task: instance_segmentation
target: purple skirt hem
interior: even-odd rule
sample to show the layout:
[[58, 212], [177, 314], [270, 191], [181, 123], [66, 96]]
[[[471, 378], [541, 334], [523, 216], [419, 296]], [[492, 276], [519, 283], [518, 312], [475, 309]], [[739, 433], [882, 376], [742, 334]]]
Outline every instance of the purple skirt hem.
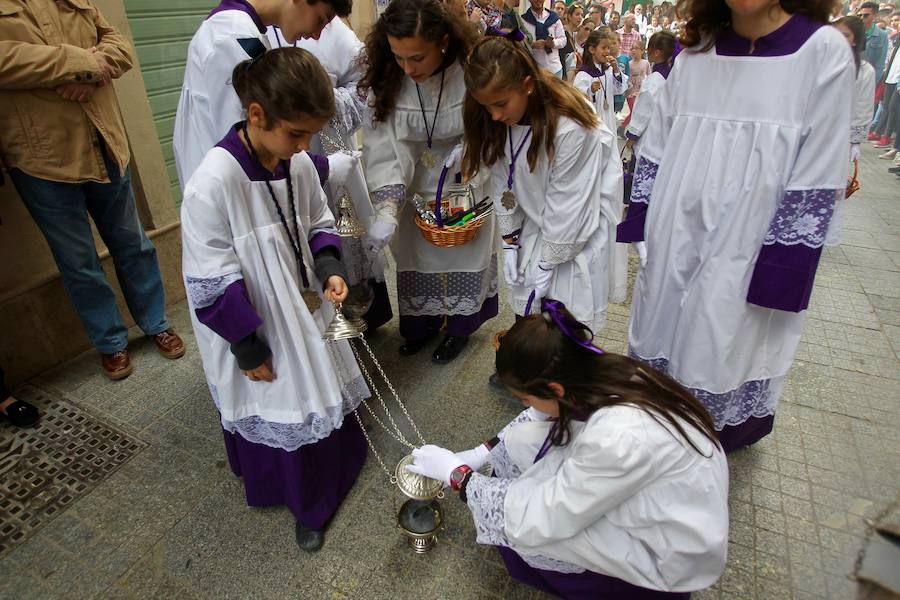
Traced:
[[774, 415], [770, 415], [765, 417], [751, 417], [739, 425], [733, 426], [725, 426], [722, 430], [718, 432], [719, 441], [726, 453], [754, 444], [767, 435], [773, 430], [774, 422]]
[[333, 516], [356, 480], [365, 462], [368, 449], [365, 439], [357, 424], [346, 418], [341, 428], [335, 430], [327, 437], [315, 443], [303, 446], [292, 452], [248, 441], [239, 434], [223, 431], [226, 451], [230, 467], [234, 474], [243, 478], [247, 504], [253, 507], [287, 506], [297, 521], [310, 528], [322, 529]]

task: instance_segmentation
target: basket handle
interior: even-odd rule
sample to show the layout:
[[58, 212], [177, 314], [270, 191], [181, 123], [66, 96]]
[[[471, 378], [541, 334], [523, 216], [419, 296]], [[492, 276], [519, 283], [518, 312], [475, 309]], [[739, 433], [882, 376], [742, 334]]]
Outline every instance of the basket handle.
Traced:
[[439, 178], [435, 201], [435, 208], [434, 215], [435, 213], [436, 226], [439, 228], [443, 228], [444, 224], [443, 225], [441, 201], [444, 184], [449, 168], [445, 165], [442, 169]]

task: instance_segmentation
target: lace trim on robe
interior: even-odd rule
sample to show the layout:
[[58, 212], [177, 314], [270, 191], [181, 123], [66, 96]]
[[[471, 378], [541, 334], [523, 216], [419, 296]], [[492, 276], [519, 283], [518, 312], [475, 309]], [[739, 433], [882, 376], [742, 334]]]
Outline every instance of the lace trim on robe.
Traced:
[[858, 126], [851, 126], [850, 131], [850, 144], [859, 144], [865, 142], [867, 139], [868, 129], [868, 125], [862, 125]]
[[237, 281], [243, 279], [242, 273], [238, 271], [216, 277], [208, 278], [196, 278], [185, 275], [185, 287], [192, 306], [195, 310], [207, 307], [215, 303], [216, 299], [224, 293], [228, 286]]
[[558, 265], [572, 260], [582, 251], [587, 242], [561, 243], [556, 243], [543, 240], [541, 247], [541, 260], [553, 265]]
[[518, 230], [521, 229], [523, 220], [522, 216], [517, 213], [500, 213], [495, 211], [495, 215], [497, 220], [498, 228], [502, 237], [508, 236]]
[[496, 255], [492, 255], [488, 267], [481, 271], [468, 272], [424, 273], [413, 271], [401, 271], [397, 273], [398, 304], [401, 315], [408, 316], [466, 316], [478, 313], [487, 298], [497, 295], [497, 262]]
[[833, 212], [838, 190], [832, 189], [809, 189], [807, 190], [786, 190], [764, 239], [764, 245], [780, 244], [789, 246], [802, 244], [810, 248], [822, 247]]
[[659, 169], [659, 165], [641, 156], [638, 161], [635, 170], [630, 199], [631, 204], [638, 203], [649, 204], [654, 183]]

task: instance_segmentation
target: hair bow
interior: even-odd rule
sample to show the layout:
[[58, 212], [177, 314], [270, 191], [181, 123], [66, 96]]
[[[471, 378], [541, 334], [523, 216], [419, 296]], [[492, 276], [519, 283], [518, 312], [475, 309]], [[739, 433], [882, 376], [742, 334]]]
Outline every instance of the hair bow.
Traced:
[[523, 42], [525, 39], [525, 35], [519, 28], [515, 28], [508, 32], [505, 32], [495, 27], [492, 26], [487, 28], [485, 35], [488, 36], [502, 37], [513, 42]]
[[[546, 298], [541, 300], [541, 311], [544, 318], [548, 318], [570, 339], [580, 346], [596, 354], [603, 355], [604, 351], [596, 346], [592, 343], [593, 333], [591, 329], [585, 325], [573, 319], [564, 312], [565, 306], [562, 302], [555, 300]], [[577, 334], [582, 331], [589, 334], [586, 339]]]

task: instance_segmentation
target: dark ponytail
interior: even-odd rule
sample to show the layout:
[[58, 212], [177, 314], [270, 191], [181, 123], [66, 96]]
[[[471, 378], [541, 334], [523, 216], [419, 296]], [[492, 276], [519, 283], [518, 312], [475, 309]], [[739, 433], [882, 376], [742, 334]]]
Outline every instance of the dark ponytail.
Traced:
[[[496, 358], [496, 368], [499, 379], [510, 388], [521, 393], [559, 402], [559, 423], [551, 440], [552, 445], [563, 446], [571, 440], [570, 424], [573, 419], [584, 420], [601, 408], [625, 404], [642, 409], [662, 425], [669, 425], [697, 452], [703, 454], [686, 431], [685, 423], [718, 446], [714, 424], [707, 410], [691, 393], [672, 378], [643, 363], [625, 356], [610, 353], [598, 354], [583, 347], [565, 335], [548, 313], [530, 315], [517, 322], [501, 339]], [[578, 325], [571, 313], [561, 309], [574, 334], [589, 342], [592, 335], [587, 327]], [[550, 387], [550, 383], [558, 383], [565, 389], [565, 397], [559, 398]]]
[[833, 26], [843, 25], [849, 29], [854, 35], [854, 44], [851, 46], [857, 74], [860, 67], [862, 54], [865, 49], [866, 41], [866, 31], [864, 23], [859, 17], [853, 16], [846, 16], [832, 23]]
[[277, 122], [282, 120], [295, 121], [303, 114], [317, 119], [330, 120], [335, 111], [334, 93], [329, 76], [316, 58], [308, 51], [300, 48], [284, 47], [266, 52], [258, 57], [241, 62], [233, 69], [231, 83], [245, 111], [253, 101], [262, 107], [267, 118], [266, 129], [274, 127]]
[[658, 31], [651, 36], [647, 46], [647, 50], [648, 56], [651, 51], [656, 50], [661, 51], [667, 64], [671, 65], [673, 60], [672, 56], [675, 50], [676, 38], [672, 32], [666, 31]]

